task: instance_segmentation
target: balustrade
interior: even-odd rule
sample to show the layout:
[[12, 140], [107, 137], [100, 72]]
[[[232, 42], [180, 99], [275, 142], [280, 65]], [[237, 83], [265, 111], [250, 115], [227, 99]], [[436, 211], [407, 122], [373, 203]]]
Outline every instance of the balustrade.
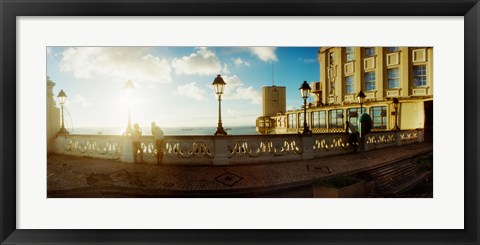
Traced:
[[[163, 164], [171, 164], [223, 165], [234, 164], [273, 163], [285, 161], [295, 161], [348, 153], [354, 149], [348, 145], [348, 135], [343, 132], [338, 133], [321, 133], [308, 135], [294, 134], [262, 135], [199, 136], [165, 136]], [[132, 142], [130, 136], [86, 135], [79, 135], [69, 134], [55, 137], [55, 153], [60, 154], [109, 159], [116, 159], [126, 162], [133, 162]], [[374, 131], [367, 134], [365, 141], [366, 151], [385, 147], [423, 141], [423, 130], [407, 130], [405, 131]], [[141, 147], [144, 161], [152, 164], [156, 163], [156, 149], [152, 136], [142, 136], [141, 141]]]
[[395, 131], [374, 131], [369, 133], [368, 133], [365, 138], [366, 149], [369, 150], [382, 148], [390, 146], [393, 146], [397, 144], [397, 132]]
[[258, 135], [232, 136], [228, 136], [227, 144], [228, 146], [228, 155], [229, 163], [233, 164], [252, 163], [275, 162], [294, 160], [301, 160], [302, 148], [302, 137], [298, 134], [285, 134], [281, 135]]
[[111, 159], [118, 159], [122, 152], [122, 136], [114, 136], [92, 135], [67, 135], [58, 137], [55, 143], [55, 152], [70, 155], [84, 156], [100, 158]]
[[348, 150], [348, 135], [344, 132], [340, 133], [335, 133], [313, 134], [314, 139], [313, 150], [316, 157], [331, 155], [334, 153], [337, 154], [340, 152]]

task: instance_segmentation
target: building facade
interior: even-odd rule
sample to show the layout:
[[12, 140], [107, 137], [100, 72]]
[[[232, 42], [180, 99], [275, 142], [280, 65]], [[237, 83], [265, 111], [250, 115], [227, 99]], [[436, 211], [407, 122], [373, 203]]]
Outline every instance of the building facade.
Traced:
[[55, 99], [54, 98], [53, 87], [54, 89], [55, 83], [47, 76], [47, 91], [46, 100], [47, 109], [46, 107], [47, 129], [47, 138], [46, 136], [47, 142], [47, 153], [53, 152], [53, 140], [56, 136], [60, 128], [60, 112], [59, 108], [57, 108]]
[[262, 89], [262, 116], [258, 117], [256, 123], [256, 128], [258, 133], [264, 134], [273, 133], [273, 125], [271, 125], [271, 118], [278, 116], [284, 115], [286, 111], [286, 87], [282, 86], [263, 86]]
[[[362, 112], [370, 115], [373, 121], [373, 130], [391, 130], [397, 127], [402, 130], [413, 129], [425, 129], [426, 141], [433, 133], [433, 47], [321, 47], [318, 52], [318, 60], [320, 67], [319, 81], [311, 82], [313, 101], [307, 105], [307, 122], [313, 133], [330, 132], [338, 132], [343, 130], [346, 121], [356, 124], [357, 118], [361, 113], [357, 95], [362, 90], [366, 96]], [[259, 133], [297, 133], [303, 131], [303, 108], [299, 110], [292, 110], [281, 114], [267, 117], [272, 128]], [[399, 103], [396, 111], [393, 101], [398, 98]], [[267, 120], [264, 115], [263, 121]]]

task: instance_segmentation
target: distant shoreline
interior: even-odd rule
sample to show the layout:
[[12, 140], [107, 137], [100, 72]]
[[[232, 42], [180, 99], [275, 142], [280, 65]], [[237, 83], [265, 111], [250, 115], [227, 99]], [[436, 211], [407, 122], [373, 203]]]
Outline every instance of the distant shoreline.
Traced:
[[[165, 135], [213, 135], [217, 127], [161, 127]], [[122, 135], [125, 130], [125, 127], [78, 127], [80, 128], [68, 129], [71, 134], [96, 135]], [[258, 135], [258, 133], [255, 126], [229, 126], [227, 132], [231, 135]], [[143, 131], [143, 135], [151, 135], [150, 128], [149, 126], [147, 127], [141, 127]]]

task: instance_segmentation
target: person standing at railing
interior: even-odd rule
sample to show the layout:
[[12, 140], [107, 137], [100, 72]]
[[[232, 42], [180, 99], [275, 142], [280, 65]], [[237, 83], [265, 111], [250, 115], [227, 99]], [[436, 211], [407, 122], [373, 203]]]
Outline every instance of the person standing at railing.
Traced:
[[164, 153], [164, 134], [160, 127], [155, 124], [157, 123], [153, 122], [151, 124], [151, 129], [152, 133], [155, 143], [156, 152], [157, 164], [161, 164], [163, 159]]
[[345, 126], [346, 124], [345, 130], [348, 135], [348, 141], [349, 145], [353, 147], [355, 152], [357, 151], [358, 143], [358, 139], [359, 133], [356, 127], [353, 125], [348, 121], [346, 121]]
[[140, 163], [143, 163], [143, 151], [141, 147], [141, 141], [142, 131], [137, 122], [136, 124], [135, 122], [133, 131], [132, 136], [133, 151], [134, 163], [137, 163], [137, 154], [140, 154]]

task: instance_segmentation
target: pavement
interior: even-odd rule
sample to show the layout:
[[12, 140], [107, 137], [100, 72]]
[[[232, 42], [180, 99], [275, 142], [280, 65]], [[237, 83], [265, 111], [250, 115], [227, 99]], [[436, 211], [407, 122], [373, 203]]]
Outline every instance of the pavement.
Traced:
[[349, 175], [385, 165], [405, 159], [428, 153], [433, 151], [433, 143], [416, 143], [412, 144], [385, 148], [361, 153], [352, 153], [309, 160], [278, 163], [220, 166], [162, 165], [139, 164], [125, 163], [120, 161], [52, 154], [47, 157], [47, 194], [49, 198], [58, 197], [201, 197], [277, 197], [285, 196], [292, 197], [308, 196], [314, 183], [329, 178], [341, 175]]

